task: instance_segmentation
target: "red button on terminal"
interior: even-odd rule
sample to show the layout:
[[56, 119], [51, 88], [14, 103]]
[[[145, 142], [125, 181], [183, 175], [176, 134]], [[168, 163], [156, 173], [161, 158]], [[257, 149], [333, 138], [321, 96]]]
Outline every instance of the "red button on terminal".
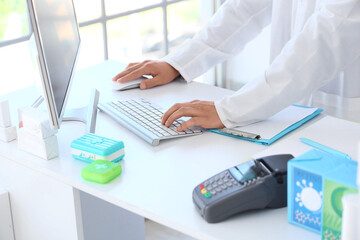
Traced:
[[200, 190], [204, 189], [204, 185], [202, 184], [200, 184], [200, 188], [199, 186]]

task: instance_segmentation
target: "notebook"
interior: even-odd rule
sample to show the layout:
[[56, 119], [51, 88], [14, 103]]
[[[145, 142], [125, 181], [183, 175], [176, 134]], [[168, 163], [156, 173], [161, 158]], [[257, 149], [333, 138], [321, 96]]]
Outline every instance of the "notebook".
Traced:
[[256, 143], [265, 145], [269, 145], [276, 141], [288, 133], [296, 129], [302, 125], [320, 114], [324, 110], [317, 108], [309, 107], [298, 105], [291, 105], [269, 118], [263, 121], [252, 124], [242, 127], [229, 128], [219, 129], [208, 129], [209, 131], [228, 136], [249, 141]]

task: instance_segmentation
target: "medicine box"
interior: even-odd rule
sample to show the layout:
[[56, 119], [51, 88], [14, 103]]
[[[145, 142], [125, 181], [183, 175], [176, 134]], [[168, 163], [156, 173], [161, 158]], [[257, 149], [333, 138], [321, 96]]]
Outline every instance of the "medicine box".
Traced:
[[120, 164], [115, 163], [104, 160], [97, 160], [83, 168], [81, 174], [84, 179], [87, 180], [99, 183], [107, 183], [109, 182], [121, 174], [122, 169]]
[[57, 129], [53, 129], [50, 127], [50, 123], [49, 118], [47, 113], [38, 109], [34, 108], [24, 108], [21, 110], [17, 110], [21, 112], [21, 121], [23, 129], [33, 135], [37, 137], [42, 138], [44, 139], [54, 135], [57, 133]]
[[[313, 149], [300, 156], [293, 159], [288, 162], [288, 221], [293, 224], [315, 232], [321, 235], [322, 226], [328, 219], [328, 208], [325, 204], [331, 201], [333, 191], [328, 187], [333, 184], [327, 181], [330, 180], [335, 183], [341, 183], [344, 187], [353, 186], [349, 178], [353, 173], [353, 184], [356, 184], [356, 167], [352, 170], [356, 162]], [[343, 197], [340, 193], [336, 198]], [[335, 173], [338, 176], [334, 177]], [[346, 192], [345, 190], [342, 194]]]
[[40, 137], [34, 135], [26, 131], [22, 128], [19, 128], [18, 133], [18, 147], [22, 150], [42, 158], [45, 159], [49, 160], [55, 158], [59, 156], [58, 143], [56, 135], [54, 135], [44, 139]]
[[16, 127], [14, 126], [12, 126], [4, 128], [0, 126], [0, 140], [5, 142], [9, 142], [15, 140], [17, 138], [17, 134]]
[[91, 163], [96, 160], [104, 160], [113, 162], [117, 162], [124, 158], [124, 144], [122, 141], [118, 141], [96, 135], [89, 133], [71, 142], [72, 156], [77, 159]]
[[323, 219], [322, 224], [322, 240], [338, 240], [342, 239], [341, 235], [342, 225], [342, 216], [343, 210], [342, 197], [348, 194], [352, 194], [357, 193], [356, 177], [357, 167], [357, 162], [353, 161], [345, 161], [345, 163], [340, 166], [329, 173], [325, 174], [324, 179], [323, 207], [322, 216]]

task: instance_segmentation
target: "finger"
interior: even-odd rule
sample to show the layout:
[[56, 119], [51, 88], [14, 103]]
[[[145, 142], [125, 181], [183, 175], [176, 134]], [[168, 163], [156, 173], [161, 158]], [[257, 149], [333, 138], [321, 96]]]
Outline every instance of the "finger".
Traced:
[[135, 64], [132, 66], [128, 67], [123, 71], [117, 75], [113, 78], [113, 81], [117, 81], [123, 77], [136, 70], [137, 70], [137, 69], [142, 67], [142, 64]]
[[166, 124], [164, 123], [168, 120], [169, 116], [179, 109], [182, 105], [182, 103], [177, 103], [175, 104], [166, 111], [163, 115], [161, 119], [161, 123], [164, 125]]
[[126, 82], [142, 77], [144, 75], [151, 75], [145, 67], [141, 67], [137, 69], [130, 72], [126, 75], [117, 80], [117, 82], [123, 83]]
[[165, 124], [165, 123], [168, 119], [170, 115], [171, 115], [180, 108], [184, 106], [189, 105], [189, 103], [177, 103], [175, 104], [166, 111], [163, 115], [161, 119], [161, 122], [164, 126]]
[[142, 67], [142, 63], [130, 63], [125, 69], [125, 70], [121, 72], [111, 79], [114, 81], [116, 81], [132, 72], [133, 71], [141, 67]]
[[141, 64], [139, 62], [135, 62], [133, 63], [129, 63], [125, 69], [126, 69], [135, 65]]
[[177, 128], [177, 132], [178, 131], [180, 132], [185, 130], [193, 126], [197, 126], [197, 123], [196, 118], [191, 118], [190, 120], [186, 121]]
[[140, 88], [143, 89], [147, 89], [157, 86], [166, 84], [166, 81], [163, 80], [163, 78], [156, 76], [156, 77], [143, 80], [140, 85]]
[[198, 115], [199, 113], [199, 111], [196, 111], [198, 110], [191, 107], [182, 107], [180, 108], [168, 117], [167, 121], [165, 122], [165, 126], [169, 127], [174, 121], [182, 117], [193, 117]]
[[126, 66], [124, 70], [126, 70], [136, 65], [137, 65], [141, 64], [138, 62], [134, 62], [136, 63], [130, 63]]

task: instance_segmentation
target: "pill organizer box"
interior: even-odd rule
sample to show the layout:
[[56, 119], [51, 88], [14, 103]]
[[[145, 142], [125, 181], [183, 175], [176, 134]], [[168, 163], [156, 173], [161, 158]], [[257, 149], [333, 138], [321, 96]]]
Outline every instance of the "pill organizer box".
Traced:
[[119, 164], [103, 160], [97, 160], [83, 168], [81, 173], [82, 177], [86, 180], [104, 184], [109, 182], [121, 174], [122, 170], [121, 165]]
[[104, 160], [113, 162], [117, 162], [124, 158], [124, 145], [123, 141], [118, 141], [96, 135], [89, 133], [75, 140], [71, 143], [72, 156], [77, 159], [91, 163], [96, 160]]

